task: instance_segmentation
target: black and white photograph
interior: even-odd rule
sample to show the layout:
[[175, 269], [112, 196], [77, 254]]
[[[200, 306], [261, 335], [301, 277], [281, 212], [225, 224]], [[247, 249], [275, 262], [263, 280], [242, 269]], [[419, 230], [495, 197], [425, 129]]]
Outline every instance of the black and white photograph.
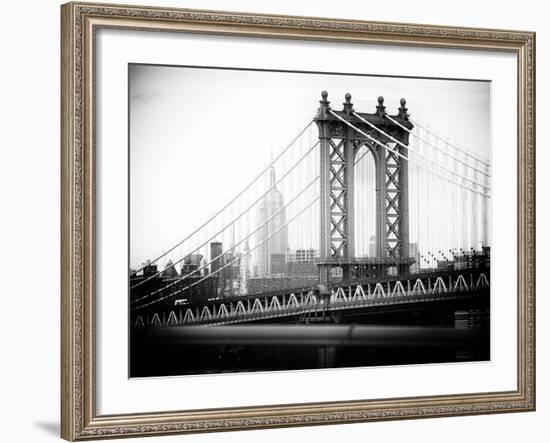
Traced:
[[332, 73], [132, 64], [128, 67], [129, 156], [129, 296], [130, 378], [237, 372], [270, 371], [490, 361], [491, 145], [491, 82], [483, 80], [392, 77]]
[[545, 297], [545, 251], [550, 245], [550, 207], [546, 189], [550, 189], [550, 134], [542, 124], [549, 119], [550, 29], [544, 1], [525, 0], [512, 8], [495, 1], [466, 0], [453, 6], [433, 0], [379, 2], [268, 0], [133, 0], [127, 4], [102, 0], [29, 0], [3, 3], [2, 135], [2, 310], [1, 441], [29, 443], [82, 442], [135, 439], [136, 443], [186, 442], [201, 443], [359, 442], [458, 443], [483, 441], [539, 443], [547, 440], [550, 406], [550, 358], [549, 297]]

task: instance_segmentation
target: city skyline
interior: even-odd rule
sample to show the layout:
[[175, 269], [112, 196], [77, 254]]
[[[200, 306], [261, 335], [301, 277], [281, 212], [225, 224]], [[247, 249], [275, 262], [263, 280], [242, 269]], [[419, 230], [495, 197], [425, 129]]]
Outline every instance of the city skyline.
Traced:
[[[472, 147], [472, 151], [489, 157], [490, 131], [475, 130], [488, 121], [490, 84], [484, 82], [344, 76], [346, 75], [323, 76], [308, 74], [204, 70], [196, 68], [174, 68], [136, 65], [131, 67], [130, 86], [131, 211], [130, 218], [130, 266], [136, 267], [153, 258], [190, 233], [212, 214], [212, 208], [221, 206], [247, 184], [254, 172], [267, 164], [270, 156], [280, 151], [291, 140], [301, 118], [311, 118], [318, 106], [320, 90], [327, 87], [332, 105], [340, 110], [345, 90], [352, 92], [355, 108], [370, 112], [374, 111], [376, 96], [385, 91], [387, 110], [396, 110], [400, 96], [405, 96], [414, 115], [425, 115], [435, 127], [441, 120], [440, 131]], [[213, 109], [224, 109], [222, 103], [234, 96], [240, 98], [231, 102], [231, 114], [236, 122], [243, 117], [256, 123], [220, 144], [209, 138], [197, 142], [192, 126], [199, 116], [193, 115], [192, 102], [203, 99], [212, 103]], [[209, 176], [194, 180], [191, 165], [200, 163], [205, 150], [185, 148], [198, 144], [210, 150], [217, 145]], [[447, 98], [448, 112], [464, 119], [460, 125], [449, 125], [450, 118], [441, 118], [429, 111], [434, 109], [430, 98], [435, 95], [424, 92], [435, 89], [441, 98]], [[289, 228], [289, 248], [318, 247], [316, 238], [312, 238], [299, 245], [296, 240], [297, 234]], [[260, 131], [259, 119], [265, 114], [265, 129], [276, 115], [284, 120], [278, 126], [286, 131]], [[273, 80], [273, 85], [283, 85], [277, 91], [289, 89], [285, 96], [261, 89], [263, 79]], [[213, 113], [213, 125], [225, 132], [230, 128]], [[229, 161], [226, 155], [233, 151], [238, 160], [232, 163], [231, 172], [225, 167]], [[160, 227], [154, 213], [166, 213], [167, 220]], [[280, 190], [286, 201], [292, 197], [290, 185]], [[154, 115], [163, 115], [164, 122], [157, 131], [153, 125], [157, 119]], [[198, 87], [197, 79], [212, 86], [206, 89]], [[163, 178], [151, 175], [154, 170], [163, 170]], [[285, 172], [281, 165], [275, 165], [277, 176]], [[155, 138], [154, 149], [149, 148], [152, 134]], [[174, 262], [183, 255], [184, 251], [171, 258]], [[342, 79], [346, 79], [346, 89], [341, 88]], [[461, 131], [460, 126], [469, 127], [471, 131]], [[317, 136], [313, 127], [311, 141]], [[309, 223], [315, 228], [314, 216]], [[229, 245], [230, 239], [219, 239]], [[286, 118], [294, 121], [286, 125]], [[176, 99], [185, 94], [185, 100]]]
[[[129, 316], [132, 334], [132, 375], [140, 376], [377, 365], [489, 360], [490, 354], [491, 174], [489, 125], [490, 83], [431, 80], [242, 71], [199, 72], [182, 70], [186, 95], [159, 110], [154, 98], [131, 94], [130, 245], [144, 251], [163, 243], [158, 237], [180, 235], [147, 265], [130, 271]], [[359, 342], [335, 346], [325, 337], [335, 330], [380, 330], [390, 332], [387, 343]], [[396, 326], [425, 331], [422, 343], [438, 342], [442, 345], [430, 350], [408, 336], [397, 339], [390, 334]], [[438, 331], [443, 326], [457, 339], [467, 327], [476, 337], [475, 341], [441, 343]], [[467, 151], [446, 136], [469, 135], [465, 137], [486, 153]], [[274, 330], [280, 337], [299, 327], [299, 341], [276, 343], [267, 338]], [[453, 129], [438, 135], [414, 112], [427, 113], [431, 125], [442, 121]], [[198, 347], [192, 338], [213, 328], [222, 328]], [[225, 335], [235, 327], [247, 332], [245, 344]], [[450, 97], [443, 120], [432, 103]], [[207, 79], [212, 81], [207, 90], [187, 89]], [[180, 85], [169, 82], [173, 98], [178, 98]], [[162, 117], [159, 128], [154, 122], [158, 110]], [[155, 149], [139, 136], [145, 132]], [[145, 114], [137, 103], [149, 103]], [[169, 136], [170, 150], [162, 140]], [[181, 355], [183, 348], [192, 358]]]
[[259, 204], [257, 211], [258, 213], [256, 225], [261, 228], [257, 231], [256, 244], [261, 244], [257, 251], [253, 265], [258, 268], [254, 271], [254, 275], [263, 276], [274, 274], [273, 267], [273, 254], [283, 254], [285, 262], [288, 248], [288, 240], [286, 224], [286, 214], [283, 196], [276, 185], [276, 180], [275, 167], [269, 168], [269, 186], [268, 191]]

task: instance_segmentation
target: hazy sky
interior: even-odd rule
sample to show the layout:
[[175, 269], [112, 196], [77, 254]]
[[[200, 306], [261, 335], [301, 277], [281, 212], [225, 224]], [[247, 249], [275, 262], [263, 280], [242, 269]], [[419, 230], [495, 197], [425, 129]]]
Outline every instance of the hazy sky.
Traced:
[[129, 72], [130, 94], [130, 262], [133, 267], [166, 249], [190, 232], [240, 190], [269, 162], [272, 152], [277, 153], [312, 119], [318, 107], [321, 90], [328, 90], [332, 108], [340, 111], [346, 92], [351, 92], [355, 110], [359, 112], [374, 112], [378, 95], [383, 95], [388, 113], [396, 115], [400, 98], [405, 97], [412, 118], [417, 117], [461, 146], [485, 157], [490, 157], [490, 82], [394, 78], [363, 76], [292, 73], [131, 65]]

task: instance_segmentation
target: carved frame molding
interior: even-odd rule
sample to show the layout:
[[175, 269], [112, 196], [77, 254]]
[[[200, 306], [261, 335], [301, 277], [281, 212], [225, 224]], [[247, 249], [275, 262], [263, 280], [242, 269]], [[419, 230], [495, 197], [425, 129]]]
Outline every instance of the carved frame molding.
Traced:
[[[465, 415], [535, 410], [535, 34], [531, 32], [372, 22], [349, 20], [162, 8], [80, 3], [62, 4], [61, 67], [62, 86], [61, 109], [61, 189], [61, 284], [62, 288], [61, 301], [61, 436], [70, 441], [102, 438], [265, 428]], [[300, 404], [137, 414], [98, 416], [95, 411], [95, 277], [94, 108], [94, 32], [100, 28], [109, 28], [163, 32], [182, 32], [297, 39], [475, 49], [514, 52], [518, 59], [518, 382], [516, 391], [442, 396]]]

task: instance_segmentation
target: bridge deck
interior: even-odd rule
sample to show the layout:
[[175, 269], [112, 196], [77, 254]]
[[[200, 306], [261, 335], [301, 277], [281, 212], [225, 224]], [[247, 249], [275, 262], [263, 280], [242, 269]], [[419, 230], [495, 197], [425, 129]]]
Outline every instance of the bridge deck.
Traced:
[[416, 275], [412, 278], [402, 278], [365, 284], [355, 283], [333, 287], [329, 296], [321, 297], [312, 290], [297, 292], [285, 292], [281, 294], [269, 294], [254, 298], [244, 297], [240, 299], [224, 300], [217, 304], [189, 307], [184, 311], [180, 310], [178, 315], [172, 310], [167, 318], [156, 313], [148, 317], [138, 316], [133, 320], [134, 327], [147, 326], [203, 325], [225, 325], [304, 315], [312, 315], [337, 311], [355, 310], [385, 305], [390, 306], [424, 303], [473, 297], [483, 293], [488, 293], [489, 285], [488, 273], [477, 270], [471, 270], [467, 272], [451, 272], [422, 275]]

